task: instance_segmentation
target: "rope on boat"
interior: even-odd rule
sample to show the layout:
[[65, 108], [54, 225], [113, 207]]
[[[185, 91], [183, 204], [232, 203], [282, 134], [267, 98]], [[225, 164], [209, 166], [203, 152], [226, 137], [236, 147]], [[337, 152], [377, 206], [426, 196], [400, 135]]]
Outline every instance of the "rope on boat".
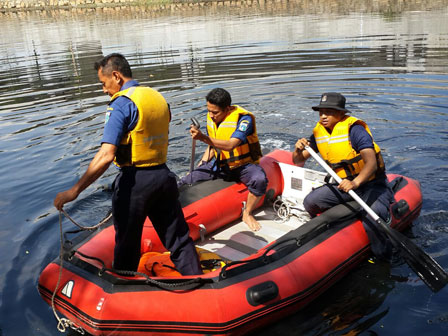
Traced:
[[62, 213], [68, 216], [63, 210], [59, 212], [59, 217], [60, 239], [60, 253], [59, 257], [60, 263], [58, 278], [57, 283], [52, 295], [51, 300], [51, 305], [54, 315], [58, 322], [57, 328], [59, 332], [63, 333], [66, 332], [67, 328], [71, 328], [84, 336], [85, 333], [84, 329], [78, 326], [67, 318], [61, 318], [57, 313], [55, 306], [55, 300], [56, 294], [59, 288], [62, 276], [63, 262], [63, 241], [62, 218]]
[[71, 218], [65, 210], [61, 209], [60, 212], [62, 212], [71, 222], [77, 226], [82, 230], [94, 230], [101, 226], [108, 221], [112, 216], [112, 212], [109, 214], [101, 221], [97, 224], [93, 226], [89, 227], [86, 227], [79, 224]]
[[274, 202], [273, 204], [273, 208], [279, 218], [283, 221], [284, 221], [288, 220], [291, 215], [291, 206], [281, 198], [277, 198]]
[[[54, 315], [58, 322], [57, 328], [59, 332], [64, 333], [68, 327], [83, 335], [85, 334], [84, 329], [68, 319], [59, 317], [59, 316], [56, 310], [55, 303], [56, 294], [59, 289], [62, 276], [64, 257], [64, 248], [62, 224], [62, 213], [74, 224], [82, 230], [89, 231], [94, 230], [101, 226], [111, 218], [112, 212], [96, 225], [88, 227], [80, 225], [75, 221], [62, 209], [59, 213], [60, 244], [59, 265], [59, 270], [58, 279], [51, 298], [51, 305]], [[82, 256], [82, 257], [95, 260], [101, 263], [102, 267], [98, 274], [100, 276], [107, 271], [126, 276], [135, 276], [137, 275], [146, 278], [146, 283], [147, 283], [166, 289], [184, 286], [196, 284], [198, 285], [213, 281], [209, 279], [196, 278], [181, 282], [169, 283], [159, 281], [152, 279], [147, 275], [143, 273], [130, 271], [118, 270], [107, 268], [102, 260], [98, 258], [86, 255], [78, 251], [72, 251], [70, 258], [76, 253]]]
[[186, 281], [182, 281], [169, 283], [156, 280], [153, 279], [144, 273], [132, 271], [122, 270], [107, 268], [104, 262], [100, 259], [95, 257], [89, 256], [78, 251], [73, 252], [76, 253], [85, 258], [95, 260], [101, 263], [102, 267], [98, 273], [98, 276], [102, 276], [106, 271], [109, 272], [114, 273], [125, 276], [140, 276], [146, 278], [146, 283], [154, 285], [162, 288], [163, 289], [176, 288], [174, 287], [186, 286], [196, 284], [202, 284], [213, 281], [210, 279], [204, 279], [199, 277], [191, 279]]
[[[186, 281], [172, 283], [168, 283], [159, 281], [152, 279], [146, 274], [138, 272], [122, 270], [113, 269], [107, 268], [104, 262], [100, 259], [95, 257], [89, 256], [78, 251], [73, 251], [71, 257], [76, 253], [82, 256], [82, 257], [98, 261], [102, 266], [101, 270], [97, 273], [101, 277], [106, 271], [114, 273], [125, 276], [140, 276], [145, 278], [147, 283], [158, 286], [162, 288], [172, 288], [189, 285], [196, 284], [202, 284], [208, 281], [199, 277]], [[90, 227], [85, 227], [77, 223], [62, 209], [62, 212], [68, 219], [82, 230], [93, 230], [101, 226], [111, 218], [112, 214], [110, 214], [98, 224]]]
[[52, 295], [51, 301], [51, 305], [54, 315], [58, 322], [57, 329], [62, 333], [66, 332], [66, 328], [70, 328], [74, 330], [83, 335], [85, 334], [85, 330], [68, 319], [59, 317], [56, 310], [55, 305], [55, 301], [56, 293], [58, 292], [62, 276], [63, 262], [63, 249], [64, 251], [63, 242], [62, 217], [62, 213], [74, 224], [82, 230], [94, 230], [96, 229], [105, 223], [112, 217], [112, 212], [96, 225], [90, 227], [86, 227], [82, 226], [77, 223], [62, 209], [59, 212], [60, 244], [60, 253], [59, 257], [60, 263], [58, 278], [57, 283]]
[[290, 219], [290, 217], [295, 216], [299, 217], [299, 214], [296, 212], [303, 213], [303, 210], [299, 207], [297, 206], [297, 202], [298, 201], [285, 198], [278, 196], [276, 200], [275, 200], [273, 204], [273, 208], [278, 217], [280, 218], [281, 222], [284, 222]]

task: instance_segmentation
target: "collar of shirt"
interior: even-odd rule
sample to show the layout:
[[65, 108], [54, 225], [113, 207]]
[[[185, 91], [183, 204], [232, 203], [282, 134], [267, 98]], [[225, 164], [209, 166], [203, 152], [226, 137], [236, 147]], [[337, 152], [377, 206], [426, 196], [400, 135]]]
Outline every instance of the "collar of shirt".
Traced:
[[127, 81], [125, 84], [124, 83], [120, 90], [121, 91], [125, 90], [133, 86], [138, 86], [140, 85], [137, 81], [132, 79], [132, 80]]

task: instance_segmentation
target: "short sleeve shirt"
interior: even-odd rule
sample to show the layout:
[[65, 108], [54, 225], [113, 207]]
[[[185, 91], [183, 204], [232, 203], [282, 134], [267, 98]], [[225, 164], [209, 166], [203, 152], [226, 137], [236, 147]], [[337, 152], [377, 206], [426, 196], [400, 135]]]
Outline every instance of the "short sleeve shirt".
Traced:
[[[102, 143], [108, 143], [117, 146], [119, 145], [123, 136], [134, 128], [138, 120], [138, 111], [137, 107], [132, 100], [125, 96], [119, 96], [109, 104], [106, 114]], [[120, 90], [121, 91], [133, 86], [139, 86], [138, 82], [134, 80], [130, 80], [123, 85]]]

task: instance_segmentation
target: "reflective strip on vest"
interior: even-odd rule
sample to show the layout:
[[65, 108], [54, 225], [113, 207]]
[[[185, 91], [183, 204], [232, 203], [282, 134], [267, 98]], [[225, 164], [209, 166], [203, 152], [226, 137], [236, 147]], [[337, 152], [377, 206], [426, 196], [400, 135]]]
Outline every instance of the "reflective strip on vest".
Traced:
[[226, 165], [231, 169], [233, 169], [248, 163], [258, 163], [262, 155], [258, 137], [256, 130], [255, 117], [251, 112], [245, 110], [236, 104], [234, 109], [216, 128], [216, 124], [210, 118], [209, 114], [207, 114], [207, 131], [209, 136], [216, 139], [225, 140], [230, 140], [232, 134], [236, 131], [240, 117], [244, 115], [249, 115], [252, 119], [254, 131], [251, 135], [247, 136], [247, 143], [242, 143], [231, 151], [227, 151], [221, 150], [219, 157], [215, 150], [215, 157], [219, 159], [220, 166], [224, 166]]
[[[366, 123], [361, 120], [354, 117], [345, 116], [342, 120], [337, 123], [330, 135], [326, 128], [318, 122], [314, 128], [313, 132], [319, 152], [324, 160], [332, 167], [341, 178], [354, 179], [360, 172], [364, 165], [361, 155], [354, 150], [350, 143], [349, 132], [351, 126], [356, 123], [363, 126], [373, 139], [372, 133]], [[379, 146], [373, 142], [377, 160], [378, 170], [368, 180], [372, 180], [377, 177], [383, 175], [385, 170], [384, 164]]]

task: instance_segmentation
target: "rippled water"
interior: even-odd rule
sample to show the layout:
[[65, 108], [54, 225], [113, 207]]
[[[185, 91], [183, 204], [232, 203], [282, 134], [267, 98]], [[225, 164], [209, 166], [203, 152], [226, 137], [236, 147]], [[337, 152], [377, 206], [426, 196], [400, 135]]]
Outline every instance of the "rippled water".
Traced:
[[[233, 101], [255, 113], [264, 152], [275, 148], [292, 149], [296, 138], [309, 135], [317, 119], [310, 107], [318, 102], [322, 91], [340, 91], [347, 97], [349, 110], [368, 122], [383, 150], [388, 171], [409, 176], [421, 182], [424, 200], [422, 214], [408, 234], [443, 266], [448, 268], [448, 123], [448, 7], [447, 1], [391, 1], [356, 2], [351, 9], [340, 1], [310, 1], [248, 2], [234, 3], [231, 8], [209, 4], [200, 9], [164, 10], [123, 9], [84, 12], [0, 13], [2, 28], [0, 35], [0, 199], [0, 335], [59, 335], [51, 310], [38, 295], [36, 287], [39, 273], [59, 252], [58, 214], [51, 204], [55, 194], [73, 184], [84, 171], [99, 146], [108, 98], [103, 94], [92, 65], [99, 56], [120, 51], [130, 60], [136, 79], [161, 91], [174, 109], [170, 133], [169, 165], [178, 175], [188, 171], [191, 142], [187, 133], [190, 117], [195, 116], [205, 125], [204, 96], [212, 87], [223, 86], [231, 92]], [[434, 295], [405, 265], [393, 266], [365, 263], [307, 309], [264, 330], [264, 335], [446, 335], [448, 331], [448, 288]], [[97, 223], [110, 208], [110, 185], [117, 170], [111, 167], [103, 177], [85, 191], [66, 209], [74, 218], [85, 225]], [[308, 166], [318, 168], [311, 161]]]

